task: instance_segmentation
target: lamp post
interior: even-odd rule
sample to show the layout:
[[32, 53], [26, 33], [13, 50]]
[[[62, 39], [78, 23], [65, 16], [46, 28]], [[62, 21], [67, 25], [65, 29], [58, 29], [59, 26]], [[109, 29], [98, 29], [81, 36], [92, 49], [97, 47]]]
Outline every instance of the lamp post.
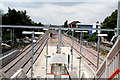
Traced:
[[73, 48], [74, 36], [74, 30], [72, 30], [72, 45], [71, 49], [72, 47], [71, 52], [72, 57], [71, 60], [71, 72], [73, 69]]
[[32, 56], [31, 63], [31, 80], [32, 80], [33, 74], [33, 61], [34, 49], [34, 42], [35, 36], [33, 35], [38, 34], [45, 34], [43, 32], [39, 32], [29, 31], [23, 31], [22, 34], [32, 34], [32, 54], [31, 58]]
[[49, 29], [42, 29], [47, 31], [47, 40], [46, 53], [46, 78], [47, 76], [47, 67], [48, 61], [47, 61], [48, 49], [48, 41], [49, 33]]
[[80, 80], [81, 68], [81, 60], [82, 52], [81, 54], [82, 44], [82, 33], [87, 33], [89, 31], [74, 31], [76, 32], [80, 32], [81, 33], [80, 36], [80, 54], [79, 67], [79, 78]]
[[[73, 69], [73, 48], [74, 36], [74, 30], [70, 30], [72, 31], [72, 40], [71, 53], [71, 72]], [[65, 30], [69, 30], [67, 29], [62, 29]]]
[[58, 46], [58, 53], [61, 54], [61, 47], [60, 49], [61, 43], [61, 29], [59, 28], [58, 32], [59, 30], [59, 35], [58, 39], [59, 37]]
[[103, 36], [107, 36], [107, 34], [98, 34], [98, 44], [97, 57], [97, 71], [99, 67], [99, 55], [100, 43], [100, 37]]

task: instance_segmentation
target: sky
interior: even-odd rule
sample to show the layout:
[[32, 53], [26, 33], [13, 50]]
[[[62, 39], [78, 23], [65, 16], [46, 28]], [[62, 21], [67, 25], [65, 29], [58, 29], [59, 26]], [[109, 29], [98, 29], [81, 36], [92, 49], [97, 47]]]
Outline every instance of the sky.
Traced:
[[29, 15], [32, 20], [36, 22], [40, 22], [44, 24], [50, 24], [59, 25], [64, 24], [64, 23], [67, 19], [69, 23], [75, 20], [75, 21], [79, 21], [83, 23], [95, 23], [97, 21], [102, 22], [106, 17], [111, 15], [112, 12], [116, 10], [118, 5], [117, 0], [0, 0], [0, 9], [1, 9], [5, 12], [3, 13], [7, 13], [8, 7], [13, 8], [11, 9], [15, 8], [17, 10], [25, 10], [27, 11], [27, 15]]

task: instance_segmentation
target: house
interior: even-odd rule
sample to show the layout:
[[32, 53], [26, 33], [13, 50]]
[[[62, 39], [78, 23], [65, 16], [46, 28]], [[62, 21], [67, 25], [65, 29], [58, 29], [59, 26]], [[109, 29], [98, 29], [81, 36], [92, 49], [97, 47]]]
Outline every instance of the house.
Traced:
[[78, 21], [74, 21], [68, 24], [69, 29], [70, 28], [76, 28], [76, 24], [81, 22]]

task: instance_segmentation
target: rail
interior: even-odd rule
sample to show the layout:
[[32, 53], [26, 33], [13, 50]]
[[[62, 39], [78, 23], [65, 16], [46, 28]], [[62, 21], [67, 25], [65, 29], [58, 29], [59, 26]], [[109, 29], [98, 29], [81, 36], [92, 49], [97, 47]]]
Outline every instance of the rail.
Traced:
[[11, 79], [18, 78], [27, 78], [27, 76], [23, 70], [24, 69], [20, 69], [14, 74], [13, 75], [11, 78]]
[[[94, 76], [95, 79], [106, 78], [107, 78], [112, 75], [117, 68], [120, 67], [120, 35], [117, 40], [110, 51], [109, 52], [105, 59], [98, 70], [96, 72]], [[114, 75], [114, 78], [119, 78], [119, 74], [118, 73], [115, 77]]]
[[[83, 46], [82, 45], [82, 49], [85, 51], [83, 55], [82, 53], [83, 58], [87, 64], [90, 66], [93, 72], [93, 74], [96, 69], [97, 65], [95, 59], [97, 60], [97, 55], [96, 54], [97, 52], [91, 49], [88, 49]], [[76, 53], [77, 51], [78, 54], [79, 56], [79, 49], [78, 51], [80, 44], [76, 42], [75, 42], [73, 47]], [[68, 42], [69, 45], [72, 46], [71, 44], [72, 43], [67, 41], [73, 41], [68, 37], [68, 38], [67, 40], [63, 34], [63, 38], [62, 36], [63, 40], [66, 40], [64, 41]], [[102, 62], [104, 58], [105, 57], [101, 56], [100, 57], [99, 61], [100, 59], [100, 63], [102, 63]], [[94, 59], [92, 58], [94, 55]], [[90, 58], [90, 56], [91, 56], [91, 57]], [[89, 65], [89, 64], [90, 64], [91, 65]]]

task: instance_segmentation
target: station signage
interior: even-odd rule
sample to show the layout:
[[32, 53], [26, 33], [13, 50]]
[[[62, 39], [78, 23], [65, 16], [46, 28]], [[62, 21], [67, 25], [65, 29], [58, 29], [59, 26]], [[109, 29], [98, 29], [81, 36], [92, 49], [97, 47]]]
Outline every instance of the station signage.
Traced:
[[47, 56], [47, 58], [51, 58], [51, 56], [46, 55], [48, 56], [44, 55], [46, 59]]

